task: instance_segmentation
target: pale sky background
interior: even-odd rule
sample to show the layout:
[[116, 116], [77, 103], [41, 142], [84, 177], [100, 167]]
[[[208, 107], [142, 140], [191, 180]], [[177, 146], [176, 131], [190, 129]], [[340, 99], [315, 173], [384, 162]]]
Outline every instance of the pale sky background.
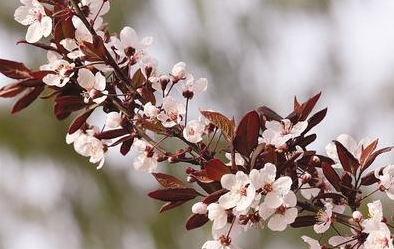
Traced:
[[[207, 93], [198, 99], [193, 108], [196, 116], [198, 109], [213, 109], [240, 118], [247, 110], [266, 104], [284, 115], [291, 111], [294, 94], [302, 100], [318, 92], [323, 92], [319, 108], [329, 107], [327, 118], [315, 130], [319, 135], [314, 147], [323, 154], [325, 145], [342, 133], [351, 134], [358, 140], [365, 136], [380, 138], [381, 146], [394, 145], [394, 45], [394, 1], [378, 0], [352, 1], [327, 1], [320, 5], [313, 1], [247, 1], [215, 0], [211, 1], [151, 0], [139, 10], [140, 14], [131, 16], [126, 25], [133, 26], [141, 36], [150, 35], [155, 39], [150, 51], [159, 61], [162, 72], [168, 72], [177, 61], [185, 61], [196, 75], [209, 78], [210, 84]], [[101, 188], [91, 179], [75, 179], [66, 169], [53, 166], [61, 162], [38, 155], [27, 161], [20, 159], [4, 146], [0, 151], [0, 248], [9, 249], [85, 248], [79, 228], [68, 205], [63, 202], [63, 196], [72, 195], [79, 191], [82, 181], [91, 200], [80, 200], [89, 208]], [[0, 57], [20, 61], [45, 62], [45, 55], [31, 52], [33, 48], [15, 44], [23, 35], [19, 30], [11, 30], [0, 22]], [[108, 170], [129, 174], [129, 183], [145, 190], [153, 188], [154, 182], [150, 175], [136, 174], [130, 166], [131, 157], [123, 158], [112, 152], [108, 164], [115, 166]], [[141, 249], [155, 248], [151, 236], [144, 227], [137, 229], [130, 227], [123, 237], [123, 249], [132, 249], [137, 243]], [[207, 237], [203, 233], [180, 230], [175, 233], [182, 234], [180, 244], [186, 248], [192, 236], [198, 247]], [[293, 241], [285, 242], [278, 233], [266, 248], [292, 248]], [[9, 15], [17, 5], [17, 1], [3, 0], [0, 4], [0, 8], [10, 8]], [[35, 210], [27, 219], [18, 208], [30, 207]], [[380, 166], [390, 163], [394, 158], [392, 154], [377, 161]], [[154, 205], [146, 207], [147, 216], [157, 215]], [[1, 99], [0, 105], [9, 107], [12, 101]], [[0, 86], [9, 81], [0, 75]], [[246, 239], [238, 245], [243, 246], [248, 244]], [[105, 248], [102, 244], [97, 244], [95, 248]], [[48, 181], [41, 181], [44, 174]], [[117, 5], [126, 0], [117, 0]]]

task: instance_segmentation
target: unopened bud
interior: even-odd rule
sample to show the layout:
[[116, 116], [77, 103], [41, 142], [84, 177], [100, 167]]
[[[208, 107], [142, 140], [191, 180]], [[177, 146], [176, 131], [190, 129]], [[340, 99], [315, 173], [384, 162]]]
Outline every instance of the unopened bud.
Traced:
[[195, 214], [206, 214], [207, 212], [207, 204], [206, 204], [202, 202], [199, 202], [195, 203], [192, 207], [192, 212]]
[[302, 183], [304, 183], [304, 184], [309, 182], [311, 178], [311, 174], [310, 174], [307, 172], [306, 172], [302, 175], [301, 180], [302, 178]]
[[171, 156], [169, 157], [168, 157], [167, 161], [171, 164], [173, 164], [179, 162], [179, 161], [176, 157], [172, 156]]
[[174, 79], [174, 83], [175, 83], [184, 78], [185, 78], [186, 74], [186, 63], [182, 62], [180, 62], [175, 65], [174, 66], [171, 72], [171, 76], [172, 75]]
[[359, 211], [354, 211], [352, 214], [352, 216], [355, 222], [360, 222], [362, 220], [363, 216], [361, 212]]

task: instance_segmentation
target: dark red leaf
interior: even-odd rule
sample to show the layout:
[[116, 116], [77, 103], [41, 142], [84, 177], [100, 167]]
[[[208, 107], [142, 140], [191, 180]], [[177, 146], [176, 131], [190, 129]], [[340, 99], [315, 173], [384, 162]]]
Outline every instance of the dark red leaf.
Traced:
[[364, 165], [363, 170], [364, 170], [370, 166], [380, 154], [389, 152], [394, 148], [392, 147], [387, 147], [376, 151], [369, 156]]
[[249, 157], [254, 148], [257, 146], [260, 127], [259, 116], [256, 111], [251, 111], [244, 116], [241, 121], [237, 128], [235, 137], [234, 141], [234, 145], [235, 149], [243, 155]]
[[302, 113], [300, 117], [299, 116], [299, 121], [304, 121], [309, 115], [313, 109], [319, 99], [321, 95], [321, 92], [312, 97], [304, 103], [302, 105]]
[[32, 102], [37, 99], [40, 94], [44, 91], [44, 87], [42, 86], [40, 87], [31, 88], [27, 90], [26, 90], [25, 94], [13, 105], [11, 112], [13, 114], [18, 112], [24, 109], [29, 106]]
[[185, 184], [180, 180], [173, 176], [167, 174], [161, 173], [152, 173], [152, 174], [156, 179], [163, 187], [172, 188], [181, 188], [185, 187]]
[[230, 168], [225, 165], [224, 164], [221, 160], [214, 158], [207, 162], [204, 166], [205, 171], [208, 178], [213, 180], [216, 181], [220, 181], [222, 176], [226, 174], [231, 174]]
[[31, 70], [28, 68], [22, 63], [6, 60], [0, 59], [0, 73], [1, 73], [10, 78], [15, 79], [22, 79], [31, 78], [30, 74]]
[[206, 118], [213, 124], [221, 130], [223, 134], [227, 141], [232, 141], [234, 136], [235, 125], [233, 120], [228, 119], [227, 117], [220, 113], [211, 111], [201, 111], [202, 115]]
[[120, 151], [123, 156], [125, 156], [130, 150], [134, 141], [134, 137], [130, 137], [132, 138], [128, 139], [122, 143], [121, 148], [120, 146]]
[[183, 187], [185, 188], [168, 188], [156, 190], [149, 193], [148, 196], [154, 199], [156, 199], [164, 201], [184, 201], [193, 199], [198, 196], [200, 195], [197, 191], [191, 188], [187, 188]]
[[302, 227], [313, 226], [316, 222], [316, 217], [312, 215], [307, 215], [305, 216], [301, 216], [296, 218], [295, 221], [291, 224], [291, 227], [296, 228]]
[[186, 228], [187, 230], [191, 230], [202, 226], [206, 224], [209, 220], [207, 216], [208, 215], [202, 214], [193, 214], [187, 219], [186, 224]]
[[369, 186], [374, 184], [380, 181], [376, 178], [374, 174], [374, 171], [373, 171], [369, 173], [368, 174], [361, 178], [361, 185], [365, 186]]
[[316, 113], [310, 118], [308, 120], [308, 125], [303, 134], [305, 134], [309, 131], [314, 127], [320, 123], [325, 117], [327, 113], [327, 108], [324, 109]]
[[88, 109], [79, 115], [74, 119], [69, 127], [68, 132], [70, 134], [72, 134], [79, 130], [82, 126], [83, 125], [84, 125], [86, 121], [93, 112], [96, 109]]
[[168, 202], [163, 205], [160, 209], [159, 212], [162, 213], [169, 210], [184, 204], [185, 203], [187, 202], [185, 201], [175, 201], [173, 202]]
[[102, 132], [94, 136], [97, 138], [100, 139], [112, 139], [129, 134], [130, 133], [126, 130], [122, 128], [118, 128], [120, 129], [115, 129]]
[[332, 167], [333, 166], [327, 163], [323, 163], [322, 166], [323, 173], [327, 179], [333, 186], [337, 191], [340, 191], [340, 184], [341, 180], [337, 173], [336, 172]]
[[358, 161], [340, 142], [336, 141], [334, 141], [334, 142], [336, 146], [338, 156], [341, 164], [344, 170], [353, 174], [356, 172], [360, 165]]
[[203, 199], [202, 202], [206, 204], [210, 204], [218, 201], [220, 197], [221, 196], [228, 192], [229, 191], [225, 189], [221, 189], [221, 190], [216, 191], [210, 194]]
[[0, 97], [7, 98], [15, 97], [17, 95], [25, 90], [26, 88], [22, 86], [20, 86], [20, 82], [16, 82], [5, 86], [1, 88], [0, 89]]
[[263, 120], [266, 121], [272, 121], [270, 120], [281, 121], [282, 119], [282, 117], [274, 111], [269, 108], [265, 106], [264, 106], [257, 108], [257, 112], [264, 117]]
[[360, 160], [361, 167], [362, 169], [366, 168], [364, 166], [367, 160], [375, 149], [376, 149], [378, 143], [378, 139], [375, 140], [375, 141], [370, 144], [365, 148], [362, 148], [362, 150]]

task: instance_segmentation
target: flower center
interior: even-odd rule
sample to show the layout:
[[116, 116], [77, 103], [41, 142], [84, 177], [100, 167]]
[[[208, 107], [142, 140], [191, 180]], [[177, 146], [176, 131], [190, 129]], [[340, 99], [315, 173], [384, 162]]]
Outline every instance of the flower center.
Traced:
[[227, 237], [223, 235], [219, 238], [220, 243], [224, 246], [229, 246], [231, 243], [231, 238]]
[[286, 207], [285, 207], [282, 205], [276, 209], [275, 213], [277, 214], [284, 215], [286, 211]]
[[262, 188], [262, 192], [265, 194], [266, 194], [272, 191], [273, 189], [271, 184], [267, 184], [263, 186], [265, 187]]

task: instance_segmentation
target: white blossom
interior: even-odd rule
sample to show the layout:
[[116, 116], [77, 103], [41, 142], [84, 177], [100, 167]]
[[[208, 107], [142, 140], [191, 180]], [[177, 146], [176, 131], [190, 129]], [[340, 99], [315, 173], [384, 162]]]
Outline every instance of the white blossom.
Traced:
[[121, 113], [117, 112], [111, 112], [107, 114], [105, 123], [106, 127], [111, 128], [116, 128], [120, 126], [122, 121], [122, 117]]
[[227, 223], [228, 219], [228, 214], [225, 208], [219, 204], [215, 203], [210, 203], [207, 208], [208, 212], [208, 217], [212, 222], [213, 220], [213, 224], [212, 228], [216, 230], [223, 228]]
[[379, 168], [375, 170], [375, 177], [380, 180], [379, 185], [379, 189], [384, 190], [387, 195], [390, 199], [394, 200], [394, 165], [390, 165], [386, 167], [385, 167], [382, 172], [382, 175], [379, 174], [380, 170]]
[[185, 79], [186, 75], [186, 63], [184, 62], [178, 62], [178, 63], [174, 65], [171, 72], [171, 76], [173, 77], [173, 81], [176, 82], [180, 80]]
[[325, 232], [329, 229], [332, 222], [332, 215], [333, 205], [330, 203], [326, 203], [325, 206], [325, 210], [320, 210], [317, 214], [317, 222], [314, 226], [313, 228], [315, 232], [320, 234]]
[[48, 64], [40, 66], [40, 70], [45, 71], [51, 71], [53, 72], [47, 74], [43, 79], [43, 82], [48, 85], [51, 86], [63, 87], [64, 86], [68, 83], [70, 79], [74, 74], [74, 70], [75, 64], [73, 63], [70, 64], [68, 61], [62, 59], [62, 56], [56, 52], [52, 51], [48, 51], [47, 54]]
[[364, 249], [392, 249], [394, 248], [393, 243], [393, 239], [391, 238], [391, 234], [390, 230], [387, 226], [387, 225], [382, 223], [382, 224], [378, 230], [371, 231], [368, 236], [365, 242], [364, 243]]
[[264, 201], [268, 207], [272, 208], [276, 208], [282, 205], [284, 197], [290, 190], [292, 183], [291, 178], [287, 176], [278, 178], [279, 179], [275, 180], [276, 176], [276, 166], [271, 163], [266, 163], [264, 167], [259, 170], [253, 169], [250, 174], [250, 177], [252, 184], [256, 190], [261, 189], [262, 193], [266, 195]]
[[280, 121], [266, 121], [265, 125], [267, 129], [263, 132], [262, 137], [263, 135], [263, 141], [269, 144], [271, 144], [278, 148], [282, 146], [289, 140], [297, 137], [301, 135], [303, 131], [307, 128], [308, 124], [307, 121], [301, 121], [294, 125], [293, 125], [289, 119], [284, 119]]
[[295, 194], [291, 190], [284, 196], [282, 204], [278, 207], [272, 209], [268, 204], [270, 203], [265, 202], [260, 206], [259, 211], [259, 215], [266, 221], [269, 217], [268, 226], [272, 231], [282, 231], [286, 229], [287, 225], [293, 223], [297, 217], [298, 211], [296, 207], [297, 201]]
[[136, 158], [134, 161], [133, 165], [136, 170], [141, 170], [146, 171], [150, 173], [155, 172], [157, 168], [157, 161], [150, 145], [146, 142], [142, 140], [138, 139], [133, 143], [133, 147], [135, 147], [140, 153]]
[[170, 128], [181, 122], [183, 116], [186, 112], [186, 110], [183, 104], [179, 103], [173, 98], [170, 96], [163, 98], [163, 103], [162, 107], [164, 111], [157, 115], [157, 119], [161, 121], [164, 127]]
[[152, 119], [156, 118], [159, 113], [159, 109], [154, 105], [150, 102], [149, 102], [144, 105], [144, 114], [151, 119]]
[[75, 40], [70, 38], [67, 38], [60, 41], [60, 44], [69, 52], [67, 55], [68, 58], [75, 60], [75, 59], [84, 57], [85, 55], [82, 50], [81, 50], [79, 45]]
[[305, 236], [300, 237], [304, 240], [304, 242], [308, 244], [310, 249], [321, 249], [322, 247], [320, 245], [319, 241], [311, 238], [307, 236], [303, 235]]
[[206, 91], [208, 84], [208, 80], [205, 78], [201, 78], [197, 80], [194, 79], [193, 75], [189, 74], [188, 74], [185, 81], [182, 85], [182, 89], [183, 95], [185, 98], [191, 99], [194, 95], [202, 93], [205, 91]]
[[99, 72], [98, 72], [94, 75], [90, 70], [83, 68], [78, 71], [78, 76], [77, 80], [80, 86], [86, 90], [85, 95], [85, 103], [87, 103], [91, 100], [96, 103], [99, 104], [103, 102], [107, 98], [106, 94], [108, 94], [108, 91], [105, 91], [106, 85], [106, 78]]
[[213, 240], [205, 242], [203, 246], [202, 245], [202, 249], [240, 249], [239, 247], [233, 244], [228, 243], [225, 239], [220, 238], [217, 240]]
[[202, 202], [199, 202], [195, 203], [192, 207], [192, 213], [197, 214], [206, 214], [208, 212], [207, 209], [207, 204], [206, 204]]
[[41, 3], [36, 0], [21, 0], [22, 6], [18, 7], [15, 12], [14, 15], [15, 20], [25, 26], [29, 26], [26, 35], [26, 41], [29, 43], [34, 43], [39, 41], [43, 36], [47, 37], [51, 34], [52, 28], [52, 19], [46, 15], [44, 7]]
[[243, 211], [248, 209], [252, 203], [255, 197], [256, 192], [254, 187], [249, 178], [246, 174], [241, 171], [237, 171], [236, 175], [230, 174], [226, 174], [222, 176], [221, 180], [221, 184], [224, 189], [227, 189], [231, 191], [223, 195], [219, 199], [219, 204], [227, 209], [235, 207], [235, 211]]
[[202, 135], [204, 134], [205, 128], [204, 124], [197, 120], [192, 120], [188, 122], [186, 126], [183, 130], [183, 137], [188, 141], [192, 143], [197, 143], [203, 140]]

